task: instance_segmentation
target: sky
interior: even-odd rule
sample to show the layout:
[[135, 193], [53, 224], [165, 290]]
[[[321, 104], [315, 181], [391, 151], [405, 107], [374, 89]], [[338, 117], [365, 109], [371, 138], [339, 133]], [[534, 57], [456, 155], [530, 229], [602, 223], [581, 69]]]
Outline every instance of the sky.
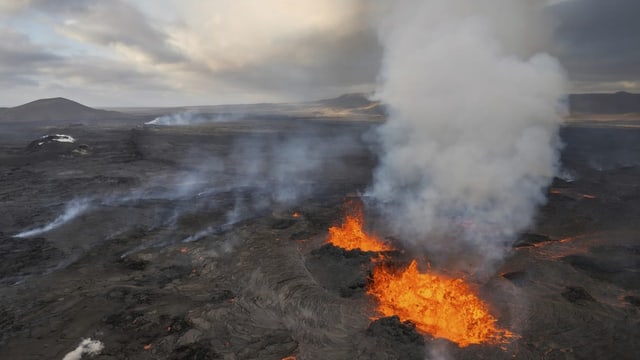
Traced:
[[[166, 106], [299, 101], [331, 97], [350, 92], [374, 91], [382, 57], [382, 48], [378, 42], [377, 23], [382, 1], [352, 0], [0, 0], [0, 106], [14, 106], [40, 98], [61, 96], [92, 106]], [[550, 34], [544, 50], [559, 58], [569, 76], [572, 92], [640, 91], [640, 23], [635, 18], [640, 12], [640, 0], [520, 0], [525, 1], [550, 1], [547, 7]]]

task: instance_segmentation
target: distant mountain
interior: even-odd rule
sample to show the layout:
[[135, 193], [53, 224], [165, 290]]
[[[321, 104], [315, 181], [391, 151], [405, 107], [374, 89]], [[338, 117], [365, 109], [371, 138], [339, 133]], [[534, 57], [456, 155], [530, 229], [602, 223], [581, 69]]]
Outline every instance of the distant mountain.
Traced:
[[640, 113], [640, 94], [634, 94], [626, 92], [617, 92], [606, 94], [571, 94], [569, 97], [570, 110], [572, 115], [583, 114], [617, 114]]
[[385, 112], [384, 106], [378, 101], [374, 101], [370, 100], [368, 95], [363, 93], [348, 93], [350, 94], [345, 94], [338, 97], [316, 101], [314, 103], [324, 107], [332, 109], [339, 112], [342, 111], [350, 114], [351, 115], [366, 115], [383, 116]]
[[114, 119], [121, 118], [126, 115], [113, 111], [100, 110], [89, 107], [68, 99], [58, 97], [56, 98], [41, 99], [18, 106], [0, 110], [0, 121], [9, 122], [27, 122], [50, 121], [59, 121], [72, 122]]

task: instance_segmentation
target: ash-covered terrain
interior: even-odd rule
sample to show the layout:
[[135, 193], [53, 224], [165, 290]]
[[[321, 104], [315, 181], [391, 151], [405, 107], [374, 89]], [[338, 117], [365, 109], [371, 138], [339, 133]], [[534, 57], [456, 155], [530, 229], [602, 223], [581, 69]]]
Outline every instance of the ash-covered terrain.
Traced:
[[[337, 102], [302, 106], [279, 116], [276, 107], [262, 115], [257, 108], [232, 117], [200, 116], [194, 124], [149, 124], [164, 114], [157, 110], [126, 113], [116, 120], [34, 118], [22, 123], [18, 118], [1, 118], [0, 145], [0, 359], [61, 359], [86, 338], [100, 341], [104, 346], [94, 359], [535, 359], [636, 358], [640, 351], [640, 241], [640, 187], [640, 129], [609, 123], [592, 126], [585, 122], [561, 128], [563, 171], [548, 190], [548, 202], [539, 211], [535, 225], [520, 236], [494, 274], [482, 281], [469, 277], [480, 298], [487, 302], [500, 325], [517, 335], [506, 345], [474, 344], [464, 347], [417, 331], [412, 323], [396, 317], [377, 318], [374, 300], [365, 293], [373, 266], [371, 253], [342, 250], [326, 243], [329, 227], [342, 221], [345, 200], [357, 197], [371, 185], [372, 173], [378, 161], [371, 137], [381, 118], [374, 104], [359, 104], [344, 98]], [[392, 261], [403, 263], [418, 256], [426, 264], [429, 255], [404, 249], [401, 239], [389, 238], [400, 250], [389, 255]], [[385, 233], [385, 216], [368, 216], [369, 226]]]

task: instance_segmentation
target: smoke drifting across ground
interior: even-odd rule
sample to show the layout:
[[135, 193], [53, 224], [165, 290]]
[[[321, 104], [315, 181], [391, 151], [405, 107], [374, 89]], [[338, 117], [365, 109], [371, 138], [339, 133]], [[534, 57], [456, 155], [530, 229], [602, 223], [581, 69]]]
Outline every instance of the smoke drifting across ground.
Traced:
[[173, 126], [193, 125], [219, 122], [235, 121], [243, 118], [244, 114], [232, 113], [228, 113], [208, 114], [186, 111], [167, 115], [164, 115], [156, 118], [144, 124], [148, 125]]
[[[60, 235], [71, 230], [82, 231], [82, 242], [74, 246], [64, 245], [65, 250], [72, 254], [51, 268], [58, 270], [77, 260], [77, 254], [135, 229], [142, 229], [147, 235], [121, 252], [121, 258], [151, 247], [162, 247], [181, 242], [195, 242], [212, 235], [219, 235], [248, 220], [267, 214], [284, 212], [323, 192], [329, 193], [333, 174], [344, 174], [354, 156], [367, 156], [366, 150], [360, 139], [361, 130], [350, 125], [318, 122], [294, 122], [287, 120], [250, 122], [246, 120], [219, 125], [184, 127], [187, 131], [204, 131], [208, 136], [185, 136], [180, 129], [146, 129], [134, 139], [147, 157], [168, 156], [174, 166], [159, 170], [151, 176], [115, 188], [110, 191], [92, 193], [89, 197], [79, 197], [71, 200], [44, 223], [35, 223], [13, 235], [16, 239], [43, 236], [58, 244], [68, 244], [68, 239]], [[81, 224], [95, 221], [99, 224], [106, 224], [105, 219], [117, 219], [121, 228], [97, 225], [85, 230]], [[234, 238], [220, 246], [221, 252], [232, 248], [238, 243]], [[194, 137], [201, 142], [192, 143]], [[127, 219], [120, 219], [125, 212]]]
[[377, 97], [388, 105], [389, 119], [379, 130], [381, 160], [369, 192], [389, 220], [392, 230], [406, 240], [451, 264], [463, 254], [474, 269], [495, 263], [504, 255], [504, 245], [513, 241], [518, 232], [531, 225], [537, 207], [545, 201], [545, 191], [558, 167], [559, 138], [557, 133], [563, 109], [560, 101], [565, 93], [565, 75], [558, 62], [547, 54], [535, 53], [543, 42], [545, 24], [542, 18], [542, 4], [523, 1], [490, 0], [475, 2], [460, 0], [398, 1], [392, 5], [378, 33], [385, 50]]

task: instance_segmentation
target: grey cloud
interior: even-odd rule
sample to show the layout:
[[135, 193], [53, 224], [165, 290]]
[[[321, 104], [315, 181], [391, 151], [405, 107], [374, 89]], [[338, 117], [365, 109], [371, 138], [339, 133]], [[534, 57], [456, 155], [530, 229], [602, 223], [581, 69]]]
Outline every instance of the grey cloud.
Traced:
[[61, 61], [60, 57], [32, 43], [27, 35], [8, 29], [0, 29], [0, 82], [3, 86], [22, 85], [38, 85], [34, 79], [39, 73], [37, 69], [46, 64], [55, 64]]
[[301, 98], [323, 96], [353, 87], [364, 86], [372, 86], [378, 73], [382, 56], [382, 49], [377, 40], [375, 32], [363, 29], [338, 38], [332, 33], [317, 33], [291, 40], [291, 44], [273, 57], [265, 59], [259, 63], [217, 73], [211, 73], [212, 77], [234, 84], [264, 91], [279, 92], [284, 95], [296, 94]]
[[8, 88], [19, 86], [32, 86], [39, 85], [51, 79], [60, 79], [73, 80], [89, 86], [98, 84], [102, 86], [127, 84], [127, 88], [150, 90], [165, 90], [170, 88], [169, 84], [165, 84], [162, 79], [155, 75], [142, 73], [137, 71], [127, 64], [103, 58], [84, 56], [76, 56], [68, 57], [55, 54], [52, 50], [40, 45], [33, 43], [27, 35], [10, 29], [0, 29], [0, 84]]
[[152, 61], [162, 63], [176, 63], [184, 60], [182, 56], [168, 44], [168, 37], [160, 28], [153, 25], [150, 20], [136, 7], [120, 0], [101, 1], [97, 0], [76, 0], [64, 1], [42, 0], [32, 0], [24, 7], [23, 11], [41, 12], [57, 18], [63, 15], [72, 21], [60, 25], [59, 29], [69, 35], [86, 42], [101, 46], [120, 45], [137, 50], [149, 57]]
[[15, 69], [17, 67], [28, 67], [34, 64], [55, 61], [59, 61], [59, 57], [32, 43], [27, 35], [8, 29], [0, 29], [0, 67], [6, 67]]
[[594, 82], [606, 83], [624, 81], [640, 81], [640, 47], [638, 43], [638, 34], [640, 34], [640, 23], [637, 18], [640, 13], [640, 3], [636, 0], [572, 0], [557, 4], [550, 9], [557, 22], [557, 26], [555, 35], [560, 47], [558, 55], [569, 72], [570, 78], [575, 82], [581, 83], [588, 87], [597, 87]]
[[126, 84], [126, 89], [153, 90], [166, 90], [171, 88], [169, 84], [165, 84], [161, 78], [154, 74], [148, 74], [137, 71], [126, 64], [106, 59], [94, 57], [76, 57], [72, 58], [66, 58], [65, 61], [57, 64], [50, 64], [40, 68], [40, 72], [59, 79], [71, 79], [88, 86], [116, 86], [120, 87]]

